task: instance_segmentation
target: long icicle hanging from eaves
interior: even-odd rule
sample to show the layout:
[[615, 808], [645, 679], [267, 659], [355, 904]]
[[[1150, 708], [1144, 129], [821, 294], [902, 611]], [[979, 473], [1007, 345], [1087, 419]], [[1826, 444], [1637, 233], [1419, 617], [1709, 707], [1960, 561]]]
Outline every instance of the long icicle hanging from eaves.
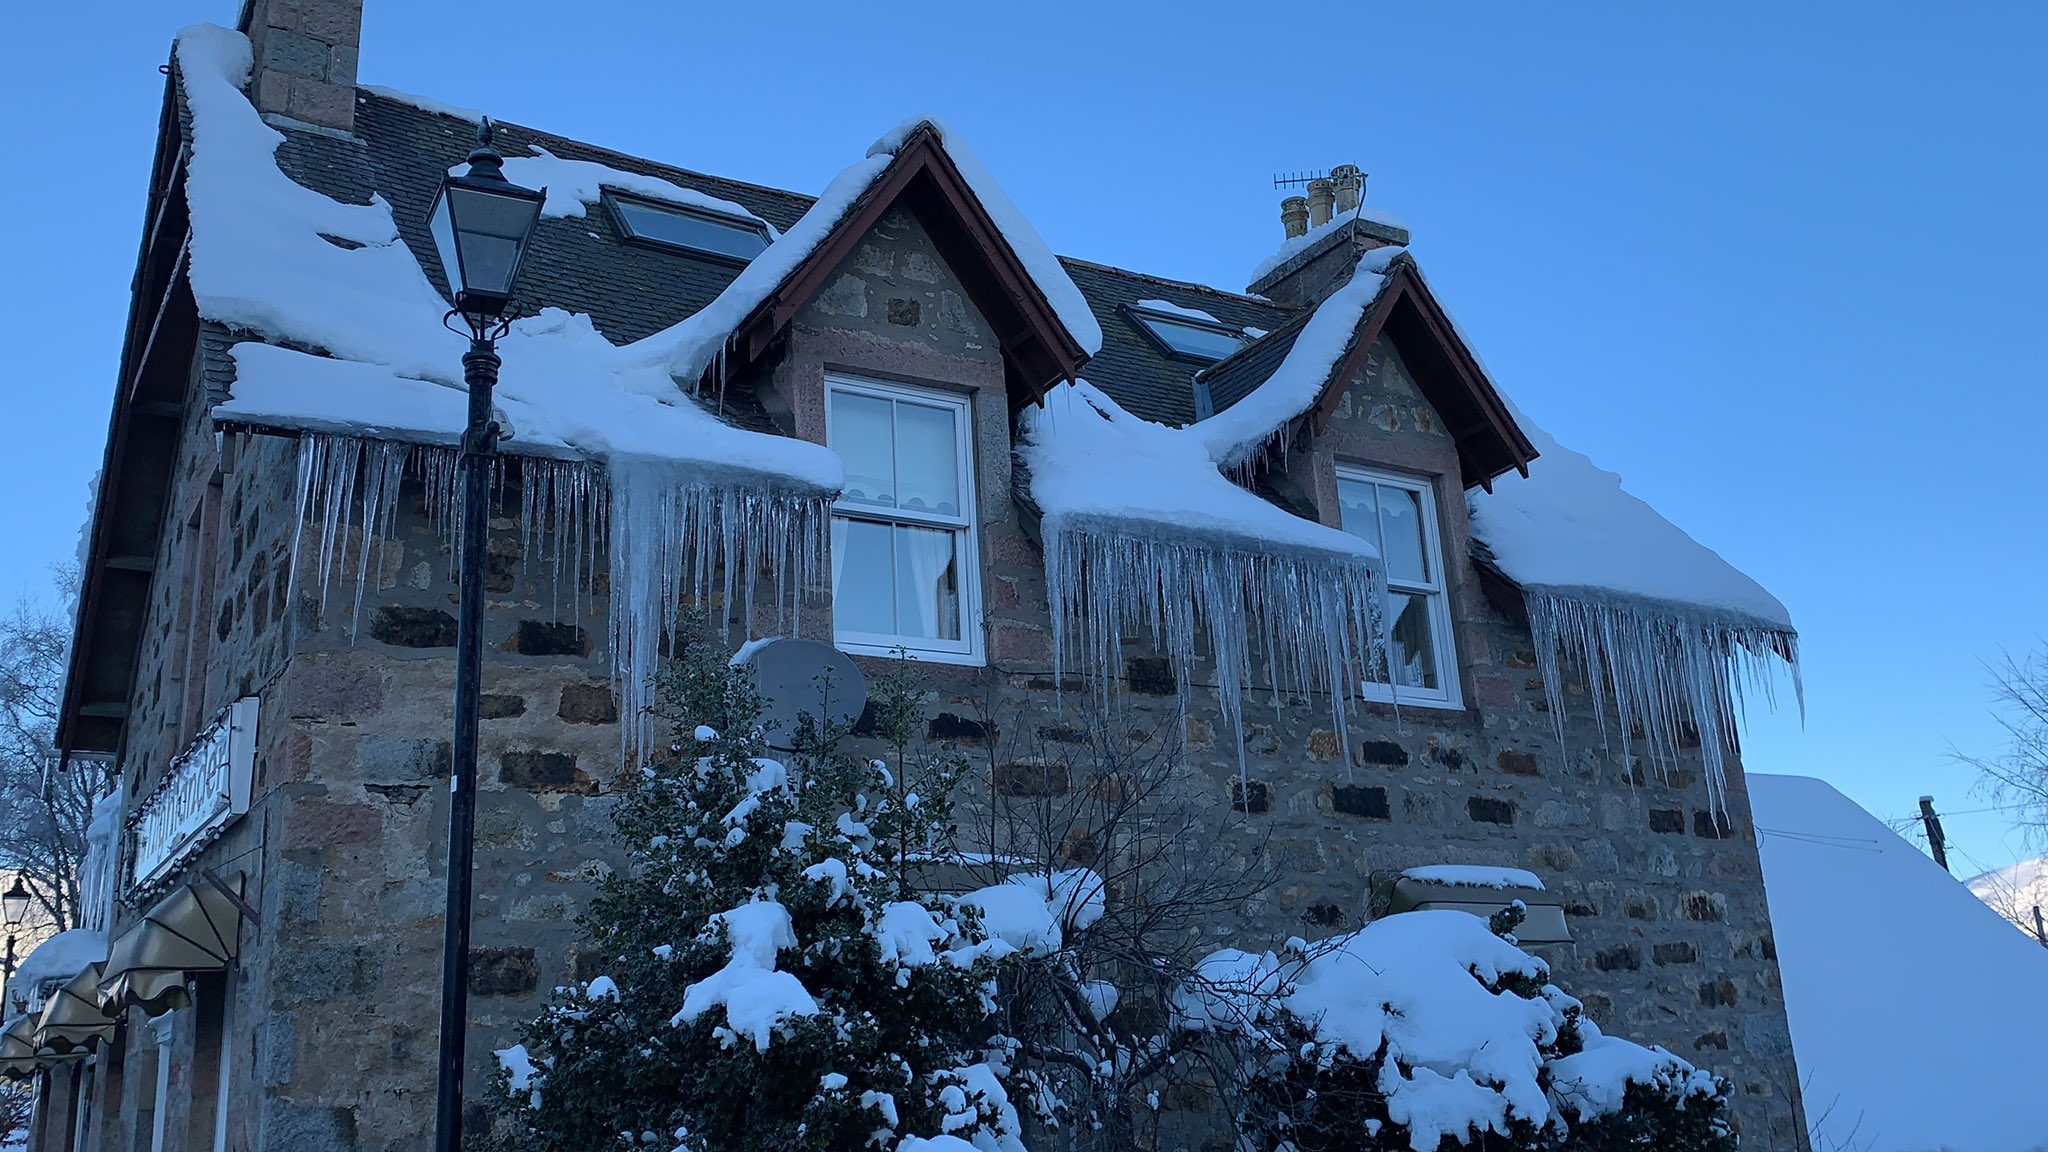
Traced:
[[[584, 614], [584, 597], [605, 597], [613, 677], [621, 695], [623, 751], [631, 758], [645, 756], [658, 661], [675, 640], [683, 598], [737, 608], [746, 628], [755, 622], [756, 577], [765, 570], [773, 581], [776, 628], [796, 629], [802, 596], [821, 572], [829, 496], [681, 477], [670, 463], [652, 460], [579, 461], [524, 457], [499, 456], [493, 463], [493, 504], [504, 504], [516, 473], [522, 565], [547, 563], [558, 617], [566, 587], [570, 618]], [[451, 446], [409, 444], [309, 432], [299, 437], [298, 538], [294, 540], [292, 586], [298, 588], [301, 562], [311, 561], [322, 613], [326, 612], [333, 578], [353, 579], [350, 632], [359, 633], [362, 601], [395, 533], [399, 495], [408, 477], [419, 481], [427, 523], [447, 550], [451, 574], [460, 562], [461, 506], [458, 495], [459, 450]], [[317, 532], [317, 556], [305, 557], [303, 533]]]
[[[1565, 683], [1559, 657], [1567, 658], [1585, 680], [1604, 743], [1618, 743], [1624, 766], [1632, 772], [1635, 740], [1643, 740], [1652, 770], [1662, 777], [1676, 764], [1688, 736], [1696, 737], [1714, 812], [1726, 812], [1726, 756], [1734, 748], [1747, 685], [1762, 689], [1767, 703], [1774, 702], [1773, 661], [1782, 661], [1790, 670], [1796, 699], [1804, 712], [1796, 632], [1742, 613], [1644, 598], [1589, 588], [1537, 587], [1523, 589], [1539, 670], [1560, 749], [1566, 747]], [[1610, 696], [1616, 711], [1611, 725], [1606, 705]]]
[[1142, 626], [1171, 663], [1182, 709], [1197, 678], [1199, 641], [1206, 641], [1223, 719], [1236, 736], [1241, 769], [1244, 747], [1243, 697], [1257, 659], [1270, 677], [1276, 708], [1288, 693], [1328, 694], [1339, 747], [1349, 747], [1346, 704], [1384, 664], [1386, 587], [1384, 573], [1375, 562], [1336, 554], [1252, 549], [1144, 534], [1125, 524], [1094, 524], [1045, 523], [1044, 558], [1052, 620], [1051, 643], [1055, 683], [1077, 662], [1098, 674], [1098, 706], [1108, 715], [1125, 637]]

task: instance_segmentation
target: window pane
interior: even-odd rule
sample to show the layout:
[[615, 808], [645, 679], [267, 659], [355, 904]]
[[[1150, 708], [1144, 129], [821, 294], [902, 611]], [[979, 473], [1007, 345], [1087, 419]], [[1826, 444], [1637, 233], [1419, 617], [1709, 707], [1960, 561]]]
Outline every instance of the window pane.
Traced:
[[896, 590], [896, 635], [956, 641], [960, 636], [959, 585], [954, 531], [897, 526], [895, 530]]
[[831, 521], [831, 553], [835, 627], [842, 631], [887, 634], [896, 632], [893, 586], [892, 531], [890, 525], [835, 516]]
[[1393, 580], [1427, 583], [1431, 581], [1425, 557], [1423, 523], [1418, 493], [1405, 489], [1379, 485], [1377, 490], [1384, 542], [1383, 553], [1389, 578]]
[[1364, 538], [1378, 548], [1380, 544], [1379, 520], [1374, 485], [1369, 482], [1339, 478], [1338, 485], [1341, 524], [1344, 530]]
[[954, 410], [901, 401], [896, 404], [896, 449], [899, 507], [957, 515], [961, 512], [957, 447], [957, 424]]
[[1195, 325], [1184, 324], [1147, 316], [1141, 318], [1143, 323], [1175, 352], [1193, 357], [1211, 360], [1218, 360], [1236, 351], [1245, 341], [1241, 336]]
[[632, 236], [746, 259], [750, 259], [768, 246], [765, 236], [750, 222], [712, 217], [620, 198], [615, 201], [621, 217]]
[[891, 401], [853, 393], [835, 392], [832, 396], [828, 442], [844, 461], [848, 479], [842, 500], [895, 507], [896, 495]]
[[1428, 596], [1394, 592], [1389, 595], [1389, 612], [1393, 616], [1391, 661], [1394, 682], [1397, 686], [1435, 690], [1439, 686], [1428, 607]]

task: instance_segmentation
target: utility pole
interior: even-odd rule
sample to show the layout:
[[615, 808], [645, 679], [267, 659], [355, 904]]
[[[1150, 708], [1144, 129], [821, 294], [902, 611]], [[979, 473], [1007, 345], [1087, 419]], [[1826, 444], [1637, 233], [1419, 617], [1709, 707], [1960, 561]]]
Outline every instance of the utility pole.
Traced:
[[1920, 814], [1933, 857], [1945, 870], [1949, 870], [1945, 837], [1940, 820], [1934, 809], [1932, 795], [1923, 795], [1919, 800]]
[[2042, 908], [2039, 904], [2035, 904], [2032, 909], [2033, 917], [2037, 939], [2044, 947], [2048, 947], [2048, 928], [2044, 928], [2044, 921]]

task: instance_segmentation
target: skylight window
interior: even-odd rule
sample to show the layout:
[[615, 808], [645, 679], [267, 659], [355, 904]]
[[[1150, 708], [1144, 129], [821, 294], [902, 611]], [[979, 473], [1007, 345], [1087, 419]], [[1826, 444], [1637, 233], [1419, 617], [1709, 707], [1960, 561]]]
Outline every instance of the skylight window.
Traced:
[[1210, 363], [1228, 356], [1247, 342], [1241, 331], [1223, 324], [1205, 313], [1160, 301], [1143, 301], [1127, 308], [1128, 314], [1171, 356]]
[[683, 206], [607, 192], [605, 198], [622, 233], [628, 239], [746, 262], [764, 250], [769, 242], [766, 227], [759, 221]]

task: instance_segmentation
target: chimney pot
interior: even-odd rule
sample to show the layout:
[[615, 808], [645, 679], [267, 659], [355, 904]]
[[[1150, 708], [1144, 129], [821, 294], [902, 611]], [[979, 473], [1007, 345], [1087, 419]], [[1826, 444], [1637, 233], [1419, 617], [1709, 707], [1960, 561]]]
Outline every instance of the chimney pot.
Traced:
[[1345, 164], [1332, 169], [1331, 177], [1335, 196], [1335, 211], [1339, 215], [1355, 212], [1360, 206], [1364, 189], [1364, 175], [1357, 165]]
[[1319, 227], [1331, 222], [1334, 197], [1332, 182], [1326, 178], [1319, 178], [1308, 182], [1308, 197], [1309, 223], [1311, 228]]
[[1309, 203], [1306, 197], [1297, 195], [1284, 198], [1281, 205], [1281, 219], [1285, 236], [1290, 239], [1305, 235], [1308, 229]]

